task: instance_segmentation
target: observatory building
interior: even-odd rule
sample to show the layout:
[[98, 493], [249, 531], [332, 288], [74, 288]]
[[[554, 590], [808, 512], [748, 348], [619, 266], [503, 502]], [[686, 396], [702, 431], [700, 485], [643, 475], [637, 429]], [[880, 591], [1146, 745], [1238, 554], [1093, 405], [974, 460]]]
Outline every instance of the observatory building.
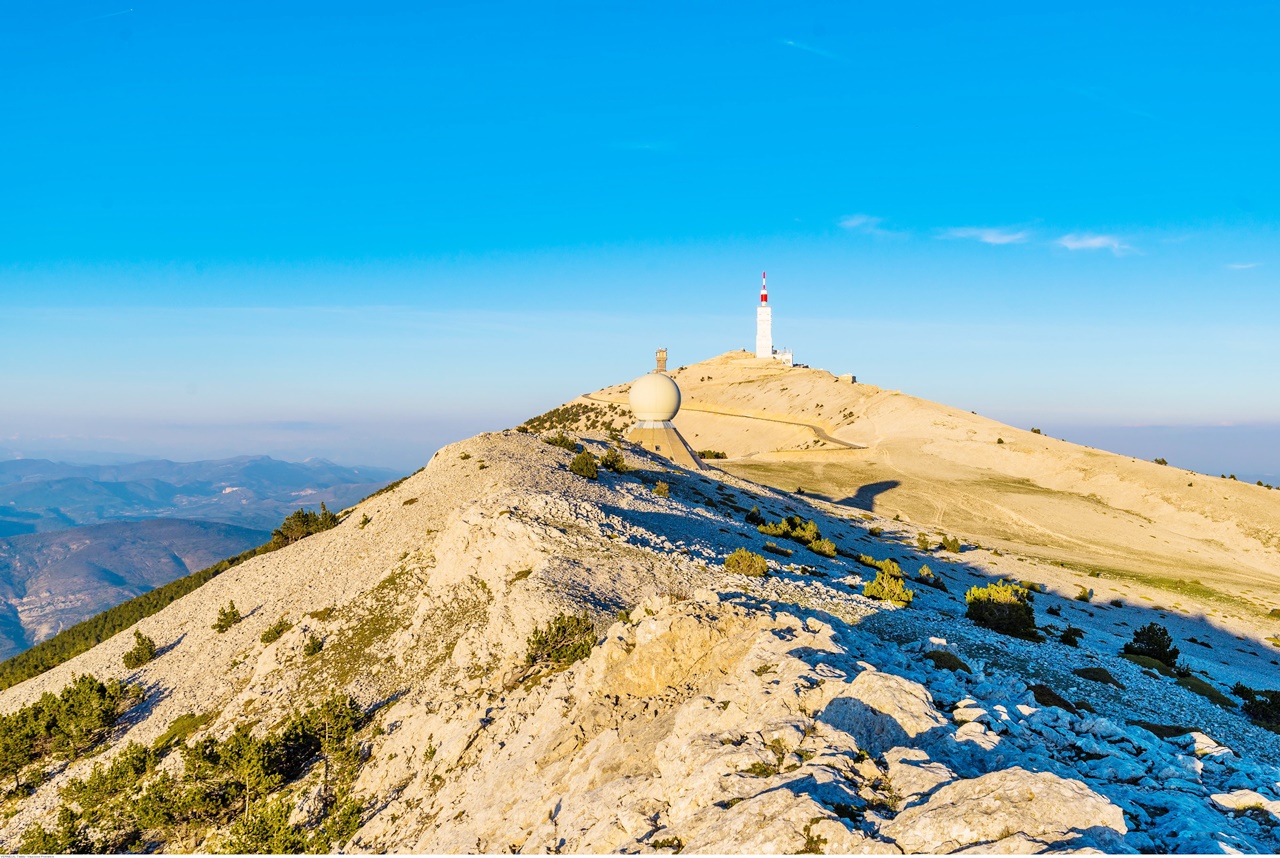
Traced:
[[665, 374], [666, 348], [657, 352], [658, 368], [631, 383], [629, 396], [630, 406], [637, 421], [628, 434], [627, 439], [686, 468], [701, 470], [708, 468], [690, 447], [671, 422], [679, 411], [681, 400], [680, 389], [674, 380]]
[[779, 350], [774, 348], [772, 342], [772, 309], [768, 304], [767, 281], [766, 272], [762, 272], [762, 286], [760, 294], [760, 302], [757, 310], [756, 357], [762, 359], [780, 360], [789, 366], [793, 365], [793, 356], [791, 350]]

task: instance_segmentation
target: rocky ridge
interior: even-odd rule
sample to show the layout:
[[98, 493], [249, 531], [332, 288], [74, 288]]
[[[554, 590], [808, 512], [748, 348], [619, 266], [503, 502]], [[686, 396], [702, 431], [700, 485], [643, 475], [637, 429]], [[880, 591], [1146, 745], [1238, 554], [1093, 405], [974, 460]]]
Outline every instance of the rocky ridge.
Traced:
[[[1280, 738], [1195, 694], [1117, 658], [1114, 640], [1089, 633], [1079, 647], [1015, 641], [963, 621], [963, 589], [990, 574], [975, 557], [947, 562], [914, 551], [912, 527], [758, 486], [719, 472], [692, 474], [628, 448], [632, 471], [589, 481], [568, 472], [569, 452], [515, 432], [479, 436], [442, 449], [423, 472], [354, 508], [339, 527], [230, 570], [137, 626], [161, 645], [161, 657], [133, 672], [120, 663], [132, 641], [127, 633], [0, 695], [0, 708], [8, 712], [86, 672], [140, 683], [146, 693], [99, 757], [51, 771], [32, 796], [10, 799], [0, 845], [13, 850], [27, 826], [53, 818], [60, 788], [132, 741], [151, 743], [184, 713], [210, 713], [206, 734], [225, 737], [242, 723], [268, 729], [300, 702], [343, 689], [374, 715], [355, 786], [364, 808], [346, 851], [826, 852], [1275, 851], [1280, 807]], [[739, 546], [760, 550], [766, 539], [741, 520], [753, 504], [771, 519], [795, 513], [811, 519], [847, 552], [899, 558], [910, 574], [927, 559], [950, 592], [919, 587], [911, 609], [893, 609], [859, 594], [869, 571], [846, 557], [772, 556], [766, 579], [726, 574], [722, 559]], [[600, 633], [588, 656], [563, 670], [530, 671], [524, 660], [531, 632], [559, 613], [588, 611]], [[315, 767], [282, 788], [303, 826], [319, 773]], [[1038, 685], [1090, 702], [1096, 713], [1038, 704]], [[209, 628], [218, 608], [232, 600], [246, 617], [223, 635]], [[1126, 688], [1082, 680], [1072, 671], [1103, 663]], [[1267, 668], [1245, 663], [1235, 675], [1266, 688]], [[226, 833], [214, 828], [185, 847], [220, 849]], [[266, 645], [259, 636], [281, 616], [294, 625]], [[1163, 739], [1147, 729], [1173, 722], [1183, 734]], [[1231, 636], [1207, 628], [1200, 634], [1220, 646]], [[947, 669], [937, 651], [953, 655], [966, 669]], [[608, 442], [587, 437], [581, 443], [601, 455]], [[324, 641], [319, 654], [305, 654], [312, 637]], [[153, 845], [178, 847], [152, 831]], [[1046, 594], [1037, 608], [1065, 601]]]

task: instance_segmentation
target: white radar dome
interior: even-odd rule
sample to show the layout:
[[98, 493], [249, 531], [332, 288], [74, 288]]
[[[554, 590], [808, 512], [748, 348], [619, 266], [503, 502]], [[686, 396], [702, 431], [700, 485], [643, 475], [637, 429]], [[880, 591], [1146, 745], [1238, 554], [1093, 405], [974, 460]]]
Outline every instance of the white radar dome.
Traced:
[[652, 372], [635, 380], [631, 385], [629, 397], [631, 409], [638, 421], [671, 421], [679, 410], [681, 399], [679, 387], [673, 379], [662, 373]]

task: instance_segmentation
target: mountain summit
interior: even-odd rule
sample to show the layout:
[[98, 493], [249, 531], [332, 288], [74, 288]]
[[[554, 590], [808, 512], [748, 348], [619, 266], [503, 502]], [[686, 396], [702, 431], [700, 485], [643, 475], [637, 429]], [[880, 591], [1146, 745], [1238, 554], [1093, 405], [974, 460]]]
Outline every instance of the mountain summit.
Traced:
[[[680, 431], [722, 469], [692, 472], [612, 437], [629, 426], [624, 388], [610, 388], [528, 421], [525, 430], [482, 435], [442, 448], [421, 472], [353, 506], [334, 527], [234, 567], [96, 648], [0, 694], [6, 736], [32, 729], [28, 759], [0, 764], [11, 782], [0, 846], [36, 850], [539, 852], [796, 852], [1275, 851], [1280, 804], [1274, 661], [1262, 582], [1275, 579], [1261, 547], [1280, 495], [1081, 448], [822, 372], [730, 354], [674, 372], [684, 394]], [[1132, 563], [1147, 546], [1138, 541], [1086, 570], [1066, 553], [1088, 556], [1133, 534], [1205, 547], [1194, 580], [1175, 585]], [[1252, 525], [1220, 512], [1216, 549], [1192, 508], [1203, 481], [1227, 499], [1221, 509], [1260, 510]], [[1093, 521], [1116, 516], [1118, 523], [1089, 540]], [[1236, 580], [1215, 577], [1237, 553]], [[1064, 515], [1093, 505], [1095, 519]]]

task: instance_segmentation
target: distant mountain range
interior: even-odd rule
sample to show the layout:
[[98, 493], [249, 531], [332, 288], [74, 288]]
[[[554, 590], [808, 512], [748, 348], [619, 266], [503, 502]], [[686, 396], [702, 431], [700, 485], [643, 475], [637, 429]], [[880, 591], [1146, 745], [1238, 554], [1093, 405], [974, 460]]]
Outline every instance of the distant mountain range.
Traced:
[[258, 545], [270, 538], [270, 532], [221, 523], [176, 519], [155, 519], [109, 523], [0, 539], [0, 658], [7, 658], [56, 633], [113, 606], [225, 558]]
[[317, 458], [294, 464], [262, 456], [184, 463], [159, 460], [107, 465], [70, 464], [40, 459], [0, 460], [0, 537], [57, 530], [112, 521], [175, 517], [224, 522], [257, 529], [270, 529], [299, 506], [315, 507], [324, 502], [336, 510], [351, 505], [401, 474], [381, 468], [347, 468]]
[[317, 508], [322, 502], [335, 511], [351, 506], [401, 474], [381, 468], [348, 468], [317, 458], [294, 464], [259, 455], [186, 463], [157, 460], [103, 465], [62, 463], [41, 459], [0, 460], [0, 659], [7, 658], [89, 616], [268, 540], [272, 529], [299, 507]]

